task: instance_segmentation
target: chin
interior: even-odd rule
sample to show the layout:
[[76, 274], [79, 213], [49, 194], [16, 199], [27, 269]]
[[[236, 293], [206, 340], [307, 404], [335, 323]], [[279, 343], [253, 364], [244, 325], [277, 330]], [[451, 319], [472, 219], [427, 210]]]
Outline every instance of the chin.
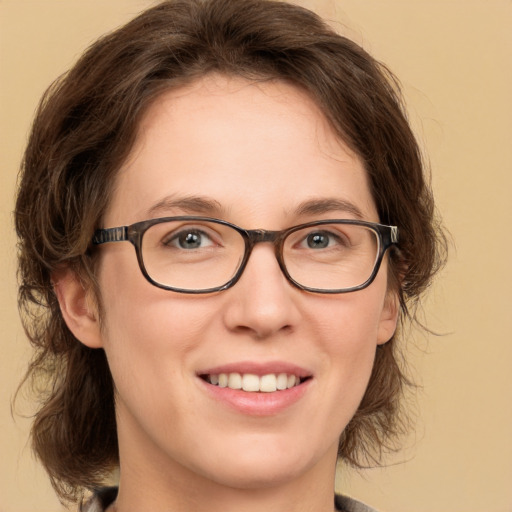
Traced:
[[273, 443], [256, 442], [248, 449], [231, 449], [231, 455], [225, 453], [213, 455], [210, 462], [202, 460], [210, 467], [205, 471], [207, 478], [217, 483], [231, 488], [243, 490], [269, 489], [273, 487], [285, 485], [310, 472], [313, 468], [326, 454], [305, 453], [296, 447], [282, 442], [277, 449]]
[[277, 467], [276, 465], [260, 464], [254, 462], [251, 464], [245, 464], [237, 465], [229, 470], [223, 468], [220, 473], [217, 472], [212, 480], [219, 484], [230, 488], [242, 490], [247, 490], [270, 489], [277, 486], [282, 486], [296, 479], [302, 472], [306, 472], [308, 468], [301, 468], [291, 464], [289, 465], [284, 464]]

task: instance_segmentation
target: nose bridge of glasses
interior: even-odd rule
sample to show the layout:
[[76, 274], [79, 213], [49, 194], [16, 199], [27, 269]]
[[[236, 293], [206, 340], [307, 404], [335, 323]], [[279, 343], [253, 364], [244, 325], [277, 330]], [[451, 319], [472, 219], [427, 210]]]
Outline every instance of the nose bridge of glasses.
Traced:
[[282, 270], [283, 270], [283, 264], [281, 254], [281, 245], [280, 243], [283, 237], [283, 232], [279, 231], [259, 229], [253, 230], [246, 230], [249, 243], [246, 249], [246, 254], [245, 261], [247, 261], [255, 245], [261, 243], [269, 243], [273, 245], [276, 258]]
[[251, 245], [253, 245], [264, 242], [273, 243], [277, 240], [281, 232], [277, 231], [258, 229], [254, 230], [249, 230], [247, 231]]
[[274, 247], [274, 253], [277, 260], [277, 263], [281, 271], [285, 276], [288, 279], [281, 253], [281, 244], [286, 232], [260, 229], [245, 230], [247, 235], [249, 244], [246, 247], [246, 252], [243, 263], [241, 265], [240, 274], [243, 272], [255, 245], [261, 243], [271, 243]]

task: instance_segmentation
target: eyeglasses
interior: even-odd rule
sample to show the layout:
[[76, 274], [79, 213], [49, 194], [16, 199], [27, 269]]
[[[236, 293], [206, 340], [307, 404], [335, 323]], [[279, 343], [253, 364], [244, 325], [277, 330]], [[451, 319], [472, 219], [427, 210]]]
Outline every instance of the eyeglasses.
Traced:
[[130, 241], [135, 248], [139, 266], [145, 278], [152, 284], [160, 288], [177, 292], [194, 294], [209, 293], [224, 290], [234, 285], [240, 278], [255, 245], [259, 243], [273, 243], [279, 266], [288, 280], [299, 289], [317, 293], [345, 293], [362, 289], [371, 284], [377, 274], [384, 255], [387, 249], [398, 242], [398, 228], [360, 220], [320, 220], [299, 225], [281, 231], [255, 230], [245, 230], [224, 220], [195, 216], [181, 216], [152, 219], [132, 224], [133, 225], [96, 230], [92, 242], [96, 245], [113, 242]]

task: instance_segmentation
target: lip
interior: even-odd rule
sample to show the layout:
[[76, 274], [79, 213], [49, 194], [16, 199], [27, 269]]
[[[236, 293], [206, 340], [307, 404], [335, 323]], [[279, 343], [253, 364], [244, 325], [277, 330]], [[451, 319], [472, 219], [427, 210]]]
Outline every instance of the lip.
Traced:
[[278, 361], [266, 362], [266, 363], [251, 361], [244, 361], [242, 362], [236, 362], [213, 367], [197, 372], [198, 375], [216, 374], [225, 373], [240, 373], [242, 374], [249, 373], [261, 376], [274, 373], [277, 374], [282, 373], [293, 374], [301, 378], [312, 377], [312, 372], [300, 366], [286, 362]]
[[[197, 373], [198, 380], [202, 388], [210, 398], [239, 413], [254, 416], [272, 416], [283, 412], [304, 397], [312, 382], [312, 373], [299, 366], [283, 362], [258, 363], [247, 361], [216, 366]], [[270, 393], [260, 392], [247, 392], [240, 390], [234, 390], [227, 387], [223, 388], [209, 383], [202, 376], [209, 374], [219, 374], [222, 373], [237, 373], [244, 374], [249, 373], [261, 376], [268, 374], [276, 374], [283, 373], [292, 374], [305, 380], [298, 385], [291, 388]]]

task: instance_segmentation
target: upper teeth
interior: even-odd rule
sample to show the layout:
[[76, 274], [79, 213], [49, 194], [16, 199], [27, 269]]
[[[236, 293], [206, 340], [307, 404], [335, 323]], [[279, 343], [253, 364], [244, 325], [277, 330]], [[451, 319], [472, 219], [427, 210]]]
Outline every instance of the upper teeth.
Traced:
[[208, 375], [208, 381], [212, 384], [221, 387], [226, 387], [237, 390], [241, 389], [248, 392], [273, 392], [279, 390], [283, 390], [291, 388], [300, 383], [300, 378], [294, 375], [290, 375], [285, 373], [275, 374], [270, 374], [259, 376], [254, 374], [226, 373], [212, 374]]

